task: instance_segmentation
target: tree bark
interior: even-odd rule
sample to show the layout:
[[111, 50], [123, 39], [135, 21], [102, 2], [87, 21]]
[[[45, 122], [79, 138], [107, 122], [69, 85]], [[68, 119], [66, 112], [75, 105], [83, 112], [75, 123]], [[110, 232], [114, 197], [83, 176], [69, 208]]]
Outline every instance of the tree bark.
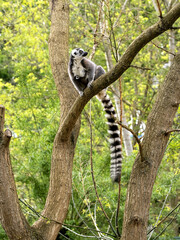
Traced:
[[[51, 220], [47, 222], [42, 216], [31, 228], [26, 221], [21, 211], [18, 201], [9, 155], [9, 145], [11, 134], [7, 130], [3, 136], [4, 117], [0, 117], [1, 122], [0, 133], [0, 213], [1, 221], [9, 238], [13, 240], [19, 239], [32, 240], [46, 239], [51, 240], [55, 239], [66, 216], [71, 194], [72, 166], [75, 147], [80, 125], [79, 117], [81, 112], [88, 101], [101, 90], [109, 85], [119, 78], [121, 74], [127, 70], [137, 53], [150, 41], [171, 27], [180, 15], [180, 4], [177, 4], [164, 18], [141, 34], [129, 47], [122, 57], [117, 65], [109, 72], [102, 76], [93, 83], [93, 89], [87, 89], [84, 96], [76, 98], [77, 94], [72, 85], [68, 77], [67, 71], [68, 59], [68, 40], [69, 8], [68, 1], [62, 0], [50, 0], [51, 16], [51, 30], [49, 42], [50, 58], [54, 78], [58, 91], [61, 104], [61, 111], [60, 126], [54, 141], [51, 165], [50, 186], [44, 210], [42, 214]], [[128, 192], [124, 222], [123, 234], [124, 238], [130, 240], [127, 236], [126, 226], [130, 228], [130, 232], [142, 231], [143, 237], [146, 230], [148, 213], [144, 206], [149, 208], [150, 194], [156, 173], [156, 169], [163, 154], [163, 150], [168, 140], [168, 136], [163, 135], [162, 130], [167, 130], [172, 124], [172, 119], [174, 112], [177, 108], [177, 103], [175, 98], [177, 93], [178, 85], [172, 88], [175, 79], [172, 79], [172, 83], [164, 87], [169, 94], [166, 94], [167, 100], [161, 93], [162, 99], [158, 99], [163, 105], [156, 105], [148, 121], [152, 121], [152, 128], [150, 133], [150, 123], [145, 136], [143, 148], [145, 157], [142, 162], [138, 157], [134, 166]], [[146, 182], [150, 181], [149, 188], [143, 189], [135, 179], [136, 174], [138, 179]], [[137, 196], [146, 194], [142, 200], [143, 208], [141, 211], [137, 205], [139, 199], [133, 196], [137, 191]], [[167, 112], [164, 103], [172, 114], [165, 122], [163, 111]], [[154, 111], [160, 111], [163, 117], [162, 122], [158, 119], [154, 118], [156, 115]], [[156, 132], [156, 124], [162, 129]], [[176, 95], [171, 98], [170, 90]], [[147, 216], [143, 217], [143, 211], [147, 212]], [[160, 142], [159, 138], [161, 139], [160, 148], [156, 144]], [[136, 205], [137, 211], [131, 212]], [[152, 140], [157, 138], [155, 144]], [[159, 159], [155, 162], [155, 156]], [[148, 144], [148, 138], [149, 140], [152, 145]], [[174, 109], [173, 114], [170, 110]], [[146, 238], [137, 238], [137, 240]], [[143, 228], [140, 230], [139, 225]], [[166, 129], [162, 128], [166, 125]], [[177, 57], [176, 62], [175, 67], [177, 64]], [[134, 183], [135, 189], [133, 188]]]
[[165, 135], [167, 130], [171, 129], [173, 122], [174, 117], [179, 105], [180, 101], [180, 53], [175, 58], [172, 66], [158, 94], [156, 101], [150, 114], [148, 118], [144, 138], [142, 144], [143, 155], [143, 159], [138, 155], [136, 159], [133, 167], [127, 192], [126, 204], [125, 208], [123, 226], [122, 240], [132, 240], [136, 239], [141, 240], [145, 240], [147, 237], [147, 226], [149, 213], [149, 209], [152, 190], [159, 166], [163, 157], [169, 137], [169, 134]]
[[64, 141], [60, 137], [62, 131], [61, 127], [65, 119], [77, 96], [77, 94], [70, 81], [67, 72], [69, 56], [69, 49], [68, 45], [69, 37], [69, 2], [65, 0], [55, 0], [50, 3], [51, 13], [51, 28], [49, 40], [49, 50], [51, 66], [56, 86], [59, 94], [61, 114], [60, 119], [60, 126], [54, 141], [51, 165], [50, 184], [45, 206], [42, 214], [48, 218], [55, 220], [48, 223], [41, 217], [33, 226], [40, 231], [44, 239], [52, 240], [55, 239], [62, 225], [57, 223], [58, 222], [63, 223], [67, 213], [71, 196], [72, 182], [72, 172], [74, 152], [80, 126], [80, 121], [77, 121], [72, 127], [72, 131], [67, 133]]
[[7, 129], [4, 133], [5, 110], [5, 108], [0, 104], [0, 219], [1, 223], [7, 234], [9, 238], [15, 240], [24, 239], [28, 240], [37, 239], [41, 239], [31, 228], [27, 222], [22, 212], [20, 207], [16, 189], [11, 163], [10, 157], [9, 146], [12, 135], [11, 131]]
[[91, 89], [87, 88], [84, 93], [83, 97], [79, 97], [77, 98], [61, 126], [62, 131], [59, 137], [65, 140], [78, 118], [84, 107], [90, 99], [103, 89], [107, 87], [118, 79], [129, 67], [135, 57], [138, 53], [145, 45], [158, 36], [172, 27], [173, 23], [180, 17], [180, 2], [168, 12], [164, 18], [160, 20], [155, 24], [147, 29], [134, 40], [129, 46], [116, 65], [107, 73], [98, 78], [92, 85]]

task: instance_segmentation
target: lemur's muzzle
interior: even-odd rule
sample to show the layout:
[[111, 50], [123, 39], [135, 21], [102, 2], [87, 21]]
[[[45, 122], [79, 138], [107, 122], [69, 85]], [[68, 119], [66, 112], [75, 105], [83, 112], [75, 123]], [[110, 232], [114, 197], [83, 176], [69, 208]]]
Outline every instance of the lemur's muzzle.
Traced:
[[82, 56], [87, 56], [88, 52], [83, 52]]

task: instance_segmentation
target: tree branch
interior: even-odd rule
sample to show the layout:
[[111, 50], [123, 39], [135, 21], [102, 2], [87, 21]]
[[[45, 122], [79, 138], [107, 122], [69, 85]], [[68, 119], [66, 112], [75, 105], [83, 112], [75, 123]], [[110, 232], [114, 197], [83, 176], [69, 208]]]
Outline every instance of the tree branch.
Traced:
[[143, 154], [144, 161], [142, 162], [139, 155], [136, 157], [131, 174], [127, 191], [128, 195], [126, 199], [126, 203], [123, 222], [123, 227], [122, 240], [129, 239], [127, 240], [142, 239], [146, 239], [147, 230], [147, 226], [149, 214], [150, 201], [152, 193], [153, 186], [156, 178], [158, 169], [164, 155], [165, 150], [169, 139], [169, 135], [165, 136], [164, 129], [170, 129], [172, 126], [174, 118], [178, 108], [178, 104], [175, 104], [180, 102], [180, 54], [177, 54], [174, 59], [173, 63], [167, 76], [160, 88], [156, 97], [156, 100], [150, 113], [148, 117], [144, 137], [142, 142]]
[[158, 48], [166, 52], [167, 53], [172, 55], [175, 56], [175, 54], [167, 50], [166, 49], [159, 46], [155, 43], [152, 41], [152, 44]]
[[173, 132], [180, 132], [180, 129], [173, 129], [171, 130], [167, 131], [166, 130], [165, 135], [167, 135]]
[[137, 142], [139, 146], [139, 150], [141, 158], [141, 161], [143, 161], [143, 156], [142, 145], [139, 138], [138, 137], [134, 131], [120, 122], [121, 121], [116, 120], [117, 123], [121, 126], [127, 130], [131, 132], [136, 140], [136, 142]]
[[86, 88], [85, 92], [83, 97], [78, 97], [65, 118], [59, 130], [58, 136], [61, 140], [65, 141], [68, 137], [73, 127], [84, 107], [91, 98], [103, 89], [107, 87], [119, 78], [129, 67], [135, 57], [138, 53], [145, 45], [158, 36], [169, 29], [180, 16], [180, 3], [174, 6], [164, 17], [155, 24], [146, 30], [132, 42], [120, 59], [118, 63], [107, 73], [97, 79], [92, 85], [92, 89]]
[[9, 145], [12, 135], [11, 131], [8, 129], [3, 133], [4, 129], [5, 115], [5, 110], [4, 106], [0, 105], [0, 219], [1, 223], [7, 234], [10, 239], [17, 240], [22, 238], [23, 235], [24, 239], [31, 240], [31, 236], [36, 234], [30, 227], [25, 218], [20, 208], [15, 184], [14, 177], [11, 164], [9, 148]]

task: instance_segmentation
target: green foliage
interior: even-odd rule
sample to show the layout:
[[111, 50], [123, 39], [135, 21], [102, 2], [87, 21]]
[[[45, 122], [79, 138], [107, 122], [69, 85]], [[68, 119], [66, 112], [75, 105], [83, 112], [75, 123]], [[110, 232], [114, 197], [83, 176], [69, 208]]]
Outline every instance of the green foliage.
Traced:
[[[3, 24], [0, 30], [1, 34], [0, 45], [0, 83], [1, 95], [0, 99], [2, 104], [6, 107], [6, 128], [12, 129], [13, 137], [11, 144], [11, 158], [15, 175], [19, 197], [26, 200], [40, 212], [43, 208], [48, 190], [51, 154], [53, 142], [58, 126], [59, 106], [59, 102], [53, 79], [51, 72], [48, 55], [48, 47], [47, 43], [50, 27], [48, 5], [48, 1], [10, 1], [3, 1], [1, 5], [1, 10], [0, 19]], [[30, 215], [25, 213], [30, 222], [34, 221]]]
[[[10, 128], [14, 134], [11, 144], [11, 158], [13, 165], [19, 197], [24, 200], [39, 212], [43, 209], [48, 189], [51, 155], [53, 142], [59, 123], [59, 101], [50, 68], [47, 44], [50, 26], [48, 1], [40, 0], [25, 0], [1, 1], [0, 22], [0, 103], [6, 107], [6, 128]], [[82, 115], [81, 129], [75, 153], [73, 175], [73, 198], [70, 205], [66, 223], [84, 227], [84, 229], [70, 228], [76, 232], [87, 235], [91, 234], [84, 223], [86, 222], [90, 228], [96, 229], [93, 222], [95, 218], [98, 228], [102, 231], [112, 233], [108, 228], [108, 224], [99, 205], [95, 192], [91, 174], [90, 158], [91, 145], [89, 119], [92, 123], [92, 155], [94, 171], [94, 175], [101, 201], [107, 214], [111, 218], [114, 226], [118, 195], [118, 186], [111, 183], [109, 170], [110, 159], [106, 120], [100, 103], [94, 98], [87, 105]], [[101, 7], [101, 1], [78, 1], [74, 0], [71, 4], [70, 27], [70, 50], [78, 45], [91, 53], [94, 42], [94, 35], [96, 27], [97, 49], [93, 60], [106, 69], [106, 62], [102, 34], [110, 38], [110, 46], [113, 63], [121, 56], [129, 45], [142, 31], [156, 22], [158, 18], [150, 0], [146, 1], [134, 0], [127, 3], [125, 9], [121, 12], [124, 1], [105, 1], [102, 12], [102, 27], [97, 26], [97, 21]], [[169, 49], [169, 37], [166, 33], [156, 39], [154, 43], [150, 43], [138, 54], [131, 67], [123, 76], [122, 84], [124, 105], [127, 121], [137, 135], [142, 136], [147, 117], [151, 109], [158, 88], [168, 70], [167, 66], [169, 54], [158, 47]], [[161, 215], [160, 220], [173, 208], [177, 200], [179, 181], [179, 162], [180, 136], [176, 133], [172, 133], [162, 164], [159, 169], [153, 192], [150, 210], [149, 225], [154, 225], [168, 193], [167, 201]], [[119, 227], [121, 231], [127, 187], [132, 167], [138, 148], [134, 144], [134, 152], [128, 157], [124, 155], [122, 171], [120, 211], [119, 216]], [[175, 225], [169, 227], [162, 237], [167, 240], [175, 236], [174, 227], [180, 223], [178, 216]], [[22, 205], [23, 210], [29, 222], [33, 223], [36, 219], [30, 209]], [[72, 239], [82, 239], [82, 238], [66, 230], [66, 234]], [[178, 119], [180, 112], [178, 112], [174, 124], [174, 128], [179, 128], [180, 124]], [[0, 227], [0, 239], [7, 239], [2, 229]], [[177, 30], [175, 37], [177, 41], [177, 49], [179, 46], [179, 30]], [[163, 228], [164, 224], [152, 235], [156, 236]]]

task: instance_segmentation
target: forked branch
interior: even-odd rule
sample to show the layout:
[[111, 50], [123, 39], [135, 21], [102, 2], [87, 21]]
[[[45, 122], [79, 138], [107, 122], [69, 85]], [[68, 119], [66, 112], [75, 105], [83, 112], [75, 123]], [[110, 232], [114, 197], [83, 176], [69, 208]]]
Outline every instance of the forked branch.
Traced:
[[180, 16], [180, 3], [178, 3], [161, 19], [155, 24], [147, 29], [138, 36], [129, 46], [125, 52], [121, 57], [118, 63], [107, 73], [98, 78], [92, 85], [92, 89], [86, 88], [85, 92], [83, 97], [78, 97], [63, 122], [59, 131], [59, 137], [63, 142], [67, 139], [74, 126], [84, 107], [90, 99], [103, 89], [107, 87], [118, 79], [130, 66], [134, 58], [145, 45], [164, 32], [171, 28], [174, 23]]

